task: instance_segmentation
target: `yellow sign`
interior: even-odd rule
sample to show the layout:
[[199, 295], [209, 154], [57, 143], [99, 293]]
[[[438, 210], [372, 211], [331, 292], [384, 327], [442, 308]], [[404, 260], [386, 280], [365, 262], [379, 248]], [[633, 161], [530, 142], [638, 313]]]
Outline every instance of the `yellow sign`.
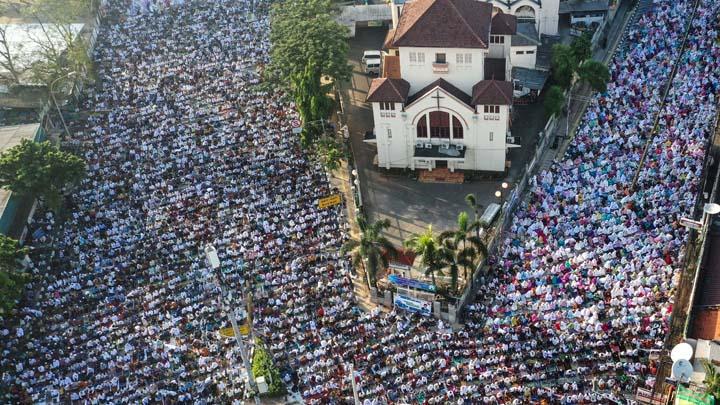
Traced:
[[[232, 327], [225, 327], [227, 328], [222, 328], [219, 330], [219, 334], [223, 337], [227, 338], [231, 338], [235, 337], [235, 335]], [[249, 333], [249, 328], [247, 324], [242, 324], [244, 325], [239, 325], [238, 329], [242, 335], [247, 336]]]
[[320, 209], [324, 209], [328, 207], [336, 205], [341, 203], [341, 198], [340, 194], [335, 194], [330, 196], [322, 198], [318, 200], [318, 206]]

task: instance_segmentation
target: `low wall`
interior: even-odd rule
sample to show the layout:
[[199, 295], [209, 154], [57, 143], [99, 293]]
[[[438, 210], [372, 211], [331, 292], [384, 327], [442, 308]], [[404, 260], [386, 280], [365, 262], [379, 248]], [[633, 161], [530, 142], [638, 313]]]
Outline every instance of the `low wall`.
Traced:
[[386, 4], [372, 4], [370, 5], [356, 5], [340, 6], [340, 13], [336, 19], [340, 23], [346, 26], [350, 29], [350, 36], [355, 37], [355, 28], [358, 23], [381, 22], [388, 22], [392, 20], [390, 5]]

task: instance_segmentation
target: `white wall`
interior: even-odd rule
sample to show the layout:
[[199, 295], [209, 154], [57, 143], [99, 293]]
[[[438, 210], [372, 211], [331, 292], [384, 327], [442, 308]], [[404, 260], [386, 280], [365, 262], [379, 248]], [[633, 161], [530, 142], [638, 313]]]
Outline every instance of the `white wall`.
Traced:
[[[468, 94], [472, 94], [472, 86], [483, 79], [485, 50], [473, 48], [433, 48], [399, 47], [401, 77], [411, 84], [410, 95], [438, 79], [443, 78]], [[435, 60], [435, 53], [445, 53], [449, 69], [449, 73], [434, 73], [432, 64]], [[456, 57], [457, 53], [466, 54], [471, 54], [471, 64], [458, 65]], [[409, 57], [411, 52], [424, 53], [424, 63], [411, 63]]]
[[498, 8], [504, 12], [510, 14], [515, 15], [515, 11], [522, 6], [527, 6], [531, 7], [535, 10], [536, 20], [536, 28], [540, 34], [557, 35], [558, 31], [559, 15], [558, 17], [559, 7], [559, 0], [542, 0], [542, 7], [539, 6], [534, 2], [527, 0], [522, 0], [509, 7], [497, 0], [492, 0], [493, 6]]
[[[537, 46], [516, 46], [511, 48], [510, 55], [511, 65], [514, 67], [522, 67], [531, 69], [535, 68], [537, 52]], [[523, 54], [517, 54], [517, 52], [523, 52]], [[526, 53], [528, 52], [533, 52], [530, 54]]]
[[379, 103], [372, 103], [378, 154], [378, 163], [380, 167], [388, 168], [393, 167], [410, 167], [412, 155], [413, 151], [407, 148], [407, 142], [402, 116], [402, 103], [394, 103], [395, 111], [381, 111]]
[[[479, 106], [478, 113], [462, 103], [454, 100], [448, 95], [444, 95], [440, 109], [459, 118], [463, 127], [463, 139], [449, 140], [454, 144], [462, 143], [466, 146], [465, 160], [463, 164], [455, 165], [458, 169], [492, 171], [504, 171], [506, 155], [505, 142], [508, 128], [509, 106], [500, 106], [500, 114], [484, 114], [484, 106]], [[426, 97], [407, 107], [405, 113], [399, 110], [400, 104], [396, 103], [395, 117], [382, 117], [378, 103], [372, 103], [377, 141], [379, 167], [386, 168], [395, 167], [416, 169], [428, 168], [433, 164], [427, 165], [419, 164], [413, 159], [415, 143], [420, 142], [437, 144], [446, 143], [448, 139], [430, 138], [416, 138], [416, 122], [428, 112], [437, 110], [437, 100]], [[449, 160], [449, 166], [453, 167], [453, 162]], [[491, 142], [490, 132], [494, 134]], [[389, 128], [391, 137], [387, 137]]]
[[507, 53], [506, 47], [509, 48], [510, 44], [511, 36], [502, 36], [506, 38], [505, 39], [503, 44], [497, 44], [493, 43], [489, 44], [489, 51], [488, 58], [505, 58]]

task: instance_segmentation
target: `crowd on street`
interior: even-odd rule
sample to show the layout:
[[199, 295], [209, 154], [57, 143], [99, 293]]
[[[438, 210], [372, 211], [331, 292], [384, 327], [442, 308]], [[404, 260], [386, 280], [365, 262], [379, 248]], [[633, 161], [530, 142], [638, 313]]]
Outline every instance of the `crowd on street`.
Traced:
[[[691, 213], [698, 193], [707, 140], [717, 113], [716, 96], [720, 83], [720, 50], [717, 1], [701, 0], [666, 105], [661, 105], [663, 89], [678, 58], [694, 0], [656, 0], [653, 8], [630, 27], [624, 44], [609, 64], [612, 78], [606, 92], [595, 95], [566, 154], [532, 181], [529, 200], [521, 205], [506, 239], [465, 316], [465, 326], [456, 330], [436, 319], [398, 310], [359, 310], [355, 297], [351, 264], [338, 252], [348, 237], [341, 206], [319, 209], [318, 199], [335, 193], [322, 166], [306, 154], [291, 128], [298, 115], [288, 94], [261, 84], [257, 73], [268, 61], [269, 1], [246, 2], [234, 0], [114, 1], [108, 2], [95, 53], [99, 89], [82, 106], [88, 117], [71, 125], [89, 169], [86, 181], [68, 198], [62, 227], [50, 211], [37, 213], [28, 244], [52, 246], [31, 255], [33, 279], [16, 316], [0, 319], [0, 401], [16, 403], [239, 403], [245, 396], [245, 373], [235, 341], [222, 338], [216, 332], [229, 324], [220, 298], [220, 282], [228, 289], [253, 294], [254, 334], [268, 347], [289, 391], [298, 391], [308, 405], [353, 403], [352, 377], [362, 404], [405, 403], [449, 404], [608, 403], [639, 386], [652, 385], [656, 369], [648, 354], [663, 347], [687, 233], [677, 220]], [[219, 278], [204, 259], [203, 247], [216, 246], [225, 276]], [[638, 164], [658, 112], [661, 118], [642, 168]], [[641, 168], [636, 191], [628, 187], [637, 168]]]

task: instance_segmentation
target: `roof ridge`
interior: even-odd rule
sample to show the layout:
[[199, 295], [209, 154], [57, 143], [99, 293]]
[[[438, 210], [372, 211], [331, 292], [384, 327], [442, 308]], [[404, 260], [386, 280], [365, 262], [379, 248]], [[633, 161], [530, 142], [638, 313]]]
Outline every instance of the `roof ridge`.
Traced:
[[[482, 44], [487, 46], [483, 40], [479, 37], [475, 31], [470, 25], [465, 18], [465, 16], [458, 10], [453, 1], [454, 0], [444, 0], [449, 2], [453, 9], [458, 15], [465, 25], [470, 31], [475, 38]], [[434, 0], [433, 3], [434, 5], [437, 0]], [[491, 18], [491, 23], [492, 21], [492, 16]]]
[[511, 100], [508, 100], [504, 93], [502, 91], [498, 84], [499, 81], [493, 79], [492, 81], [491, 79], [492, 84], [502, 95], [505, 100], [511, 103]]
[[389, 82], [392, 88], [395, 92], [400, 98], [403, 98], [400, 92], [396, 87], [393, 79], [391, 78], [386, 78]]
[[416, 18], [414, 23], [399, 36], [401, 37], [397, 37], [398, 31], [397, 29], [400, 25], [401, 20], [407, 13], [401, 12], [398, 22], [397, 27], [394, 28], [395, 32], [393, 36], [392, 45], [397, 41], [399, 41], [409, 33], [409, 28], [412, 28], [420, 19], [424, 17], [433, 4], [435, 4], [436, 0], [428, 0], [429, 6], [425, 8], [421, 14]]

